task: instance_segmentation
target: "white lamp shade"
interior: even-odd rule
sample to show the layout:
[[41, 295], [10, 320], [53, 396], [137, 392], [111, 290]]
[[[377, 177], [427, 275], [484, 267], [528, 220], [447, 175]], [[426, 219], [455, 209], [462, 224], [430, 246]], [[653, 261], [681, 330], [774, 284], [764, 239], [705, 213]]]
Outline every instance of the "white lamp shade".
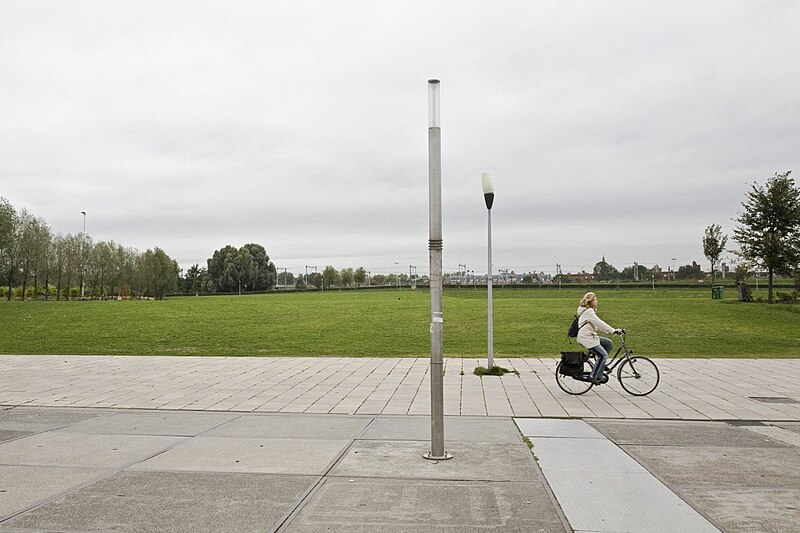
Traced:
[[482, 173], [482, 186], [484, 194], [494, 194], [494, 185], [492, 177], [490, 173]]
[[428, 124], [429, 128], [440, 127], [440, 81], [435, 79], [428, 80], [428, 105], [429, 117]]

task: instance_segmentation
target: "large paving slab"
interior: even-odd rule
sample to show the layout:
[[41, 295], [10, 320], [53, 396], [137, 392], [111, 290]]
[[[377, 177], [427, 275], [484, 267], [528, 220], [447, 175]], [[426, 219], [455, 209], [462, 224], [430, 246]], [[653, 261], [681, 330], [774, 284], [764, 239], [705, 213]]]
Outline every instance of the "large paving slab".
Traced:
[[0, 465], [0, 520], [11, 515], [22, 511], [40, 501], [57, 495], [67, 490], [78, 486], [102, 474], [103, 469], [49, 467], [25, 466], [12, 466]]
[[693, 486], [679, 486], [681, 495], [721, 525], [727, 533], [800, 533], [800, 488], [758, 488], [750, 487], [744, 488]]
[[12, 440], [32, 434], [32, 432], [17, 431], [5, 430], [0, 430], [0, 442]]
[[330, 478], [316, 491], [311, 499], [282, 531], [294, 533], [316, 533], [322, 531], [337, 533], [365, 532], [378, 531], [388, 533], [427, 533], [432, 531], [457, 533], [500, 532], [565, 532], [564, 528], [542, 484], [538, 482], [500, 482], [413, 480], [346, 478]]
[[581, 420], [555, 419], [539, 419], [517, 418], [514, 420], [519, 429], [522, 434], [528, 437], [589, 438], [597, 439], [603, 436], [595, 429]]
[[277, 473], [304, 475], [322, 475], [334, 462], [346, 447], [350, 444], [352, 440], [318, 439], [207, 437], [197, 437], [130, 468], [137, 470], [164, 470], [187, 471]]
[[[444, 417], [444, 428], [445, 442], [457, 441], [503, 443], [520, 443], [519, 433], [513, 422], [508, 418], [466, 417]], [[414, 440], [431, 441], [431, 416], [423, 417], [377, 417], [360, 438], [364, 439], [387, 440]]]
[[68, 426], [64, 431], [86, 433], [148, 435], [188, 436], [195, 436], [241, 416], [234, 414], [211, 413], [161, 412], [118, 412], [109, 415], [81, 421]]
[[25, 407], [16, 407], [12, 409], [0, 409], [0, 429], [15, 431], [36, 432], [60, 428], [81, 421], [103, 416], [107, 413], [100, 411], [86, 411], [78, 409], [45, 409]]
[[791, 422], [782, 422], [773, 424], [782, 428], [796, 433], [800, 433], [800, 422], [795, 423]]
[[743, 427], [737, 427], [722, 423], [714, 422], [672, 421], [589, 421], [590, 424], [616, 443], [622, 445], [644, 445], [744, 447], [785, 447], [782, 442], [748, 430]]
[[16, 465], [85, 467], [121, 467], [133, 462], [140, 461], [169, 448], [181, 441], [180, 437], [129, 435], [103, 435], [72, 433], [60, 430], [36, 434], [11, 441], [0, 443], [0, 464]]
[[372, 417], [299, 414], [282, 414], [278, 415], [264, 414], [253, 414], [242, 416], [206, 432], [203, 436], [253, 437], [315, 439], [354, 439], [370, 422]]
[[774, 425], [764, 425], [760, 426], [748, 426], [746, 429], [751, 432], [765, 436], [776, 441], [782, 442], [796, 447], [800, 447], [800, 433], [791, 431]]
[[[681, 531], [695, 533], [719, 533], [717, 528], [647, 472], [624, 472], [602, 471], [583, 472], [577, 470], [555, 471], [549, 469], [546, 475], [550, 485], [575, 532], [623, 532], [672, 533]], [[548, 462], [544, 459], [539, 462], [544, 465]]]
[[293, 507], [303, 494], [315, 481], [315, 477], [243, 474], [152, 472], [122, 472], [57, 499], [1, 524], [0, 531], [13, 528], [24, 528], [53, 531], [119, 531], [160, 533], [165, 531], [194, 533], [200, 531], [262, 532], [270, 530]]
[[[748, 533], [753, 531], [778, 532], [800, 531], [800, 467], [800, 452], [793, 446], [755, 448], [744, 445], [739, 447], [701, 446], [625, 446], [626, 450], [652, 472], [656, 474], [687, 501], [730, 532]], [[751, 428], [736, 428], [747, 432]]]
[[446, 445], [447, 451], [453, 455], [453, 459], [442, 461], [425, 460], [422, 456], [430, 450], [429, 442], [392, 440], [386, 441], [359, 440], [349, 449], [342, 459], [330, 473], [331, 476], [348, 477], [385, 477], [392, 478], [509, 481], [529, 481], [538, 479], [537, 470], [527, 446], [520, 441], [515, 444], [506, 444], [454, 441]]
[[771, 488], [791, 488], [800, 487], [800, 454], [797, 448], [786, 445], [782, 447], [758, 448], [729, 448], [686, 446], [677, 447], [661, 446], [623, 446], [626, 451], [668, 483], [677, 485], [700, 484]]

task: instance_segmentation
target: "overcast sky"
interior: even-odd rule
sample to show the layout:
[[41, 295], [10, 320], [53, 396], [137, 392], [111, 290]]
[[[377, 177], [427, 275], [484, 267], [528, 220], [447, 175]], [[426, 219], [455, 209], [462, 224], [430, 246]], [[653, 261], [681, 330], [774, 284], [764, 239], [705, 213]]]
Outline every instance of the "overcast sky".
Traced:
[[172, 1], [0, 1], [0, 196], [46, 220], [56, 233], [80, 233], [86, 210], [86, 229], [94, 240], [110, 240], [142, 250], [160, 246], [184, 268], [204, 261], [225, 244], [262, 243], [277, 267], [303, 273], [306, 266], [365, 267], [374, 274], [417, 266], [419, 274], [428, 272], [427, 79], [441, 79], [444, 271], [457, 271], [461, 262], [477, 272], [486, 272], [486, 212], [481, 189], [481, 172], [492, 172], [497, 190], [492, 215], [494, 269], [552, 272], [559, 262], [565, 271], [590, 270], [603, 254], [613, 266], [704, 263], [701, 242], [704, 227], [718, 222], [729, 235], [750, 183], [800, 166], [800, 1], [524, 1], [516, 2]]

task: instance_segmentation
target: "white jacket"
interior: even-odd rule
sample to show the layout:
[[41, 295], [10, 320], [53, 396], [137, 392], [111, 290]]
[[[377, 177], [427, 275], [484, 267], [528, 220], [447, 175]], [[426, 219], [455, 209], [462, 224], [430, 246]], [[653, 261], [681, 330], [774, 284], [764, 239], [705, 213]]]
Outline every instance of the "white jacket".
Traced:
[[605, 333], [612, 333], [616, 330], [611, 326], [600, 319], [597, 315], [594, 309], [579, 306], [577, 311], [579, 330], [577, 338], [578, 343], [588, 349], [600, 345], [598, 332]]

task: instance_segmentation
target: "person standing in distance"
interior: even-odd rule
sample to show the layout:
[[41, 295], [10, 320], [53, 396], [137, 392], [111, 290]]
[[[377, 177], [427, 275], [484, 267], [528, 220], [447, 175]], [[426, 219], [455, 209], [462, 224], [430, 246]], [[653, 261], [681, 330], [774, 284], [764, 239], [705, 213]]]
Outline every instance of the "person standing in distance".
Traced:
[[623, 330], [611, 326], [597, 316], [598, 299], [595, 293], [587, 292], [582, 299], [577, 311], [579, 330], [576, 341], [588, 350], [598, 355], [598, 362], [590, 376], [594, 384], [600, 383], [603, 377], [603, 372], [605, 364], [614, 344], [611, 339], [599, 336], [597, 332], [621, 334]]

